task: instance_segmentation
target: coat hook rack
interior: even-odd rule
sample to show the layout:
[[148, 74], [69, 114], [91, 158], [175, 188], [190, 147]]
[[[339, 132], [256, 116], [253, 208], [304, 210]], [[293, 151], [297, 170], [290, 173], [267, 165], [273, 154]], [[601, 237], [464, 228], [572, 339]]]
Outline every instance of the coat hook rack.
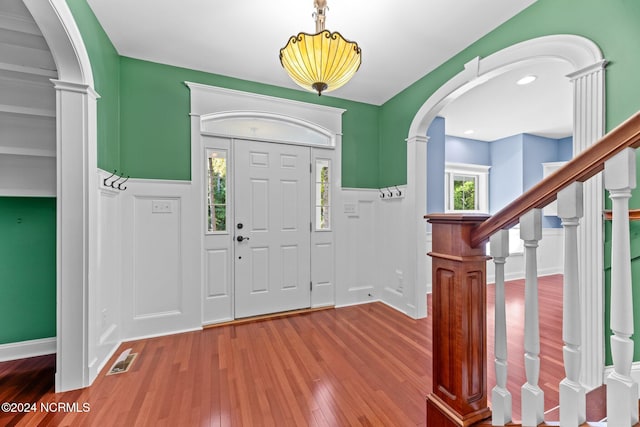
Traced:
[[128, 174], [126, 177], [117, 173], [117, 169], [114, 169], [111, 175], [103, 179], [103, 186], [108, 187], [118, 190], [123, 191], [127, 189], [127, 187], [122, 185], [129, 180], [130, 176]]
[[402, 191], [397, 184], [392, 186], [379, 188], [379, 197], [384, 200], [388, 200], [402, 198], [404, 197], [403, 191]]

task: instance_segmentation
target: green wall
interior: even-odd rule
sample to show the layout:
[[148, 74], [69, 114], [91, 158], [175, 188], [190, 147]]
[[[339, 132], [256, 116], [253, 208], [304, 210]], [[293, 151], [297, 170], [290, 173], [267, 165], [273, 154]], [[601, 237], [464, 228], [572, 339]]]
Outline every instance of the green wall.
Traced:
[[0, 344], [52, 337], [56, 335], [56, 198], [0, 197], [0, 260], [0, 324], [4, 325], [0, 330]]
[[97, 120], [98, 133], [97, 138], [98, 160], [98, 166], [104, 170], [111, 171], [120, 167], [120, 144], [119, 137], [120, 131], [119, 127], [120, 117], [119, 99], [120, 87], [120, 58], [116, 50], [85, 0], [66, 0], [80, 31], [90, 59], [93, 75], [95, 89], [100, 96], [97, 105]]
[[[577, 34], [592, 40], [599, 46], [609, 63], [606, 70], [606, 128], [608, 132], [640, 109], [640, 87], [638, 75], [640, 68], [640, 51], [638, 41], [640, 37], [640, 2], [633, 0], [620, 0], [612, 2], [597, 0], [540, 0], [467, 48], [439, 67], [397, 95], [382, 106], [380, 116], [380, 158], [390, 163], [390, 167], [380, 168], [380, 186], [406, 181], [406, 147], [403, 143], [414, 115], [433, 92], [463, 69], [465, 63], [477, 56], [484, 57], [518, 42], [546, 35], [557, 34]], [[640, 223], [631, 225], [632, 239], [633, 276], [636, 289], [640, 289], [640, 252]], [[609, 268], [611, 232], [608, 226], [605, 230], [605, 279], [607, 307], [610, 287]], [[636, 309], [635, 330], [640, 332], [640, 292], [636, 291], [633, 296]], [[636, 190], [631, 201], [631, 207], [640, 207], [640, 199]], [[640, 340], [637, 333], [636, 340], [635, 360], [640, 360]], [[607, 338], [607, 363], [611, 364]], [[609, 331], [607, 310], [605, 330]]]
[[342, 165], [343, 186], [373, 188], [378, 187], [378, 107], [371, 105], [325, 96], [319, 97], [314, 94], [241, 80], [223, 76], [130, 58], [122, 57], [120, 61], [120, 129], [120, 143], [121, 167], [125, 174], [140, 178], [190, 180], [190, 92], [184, 82], [188, 81], [341, 108], [348, 110], [343, 115]]

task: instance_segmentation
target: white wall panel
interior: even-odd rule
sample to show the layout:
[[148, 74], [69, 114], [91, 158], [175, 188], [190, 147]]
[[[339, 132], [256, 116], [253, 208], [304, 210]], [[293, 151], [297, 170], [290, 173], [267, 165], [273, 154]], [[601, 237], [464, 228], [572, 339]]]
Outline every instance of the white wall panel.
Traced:
[[[135, 197], [134, 202], [134, 290], [133, 294], [134, 304], [134, 318], [172, 314], [180, 314], [183, 310], [181, 298], [183, 284], [181, 279], [182, 261], [180, 220], [181, 206], [180, 199], [153, 197]], [[160, 213], [152, 211], [153, 203], [169, 203], [171, 212], [164, 212]]]
[[130, 180], [127, 184], [127, 190], [121, 193], [123, 200], [122, 253], [123, 259], [122, 300], [124, 339], [159, 335], [201, 328], [201, 299], [202, 291], [199, 273], [200, 242], [197, 230], [189, 226], [197, 221], [197, 212], [186, 207], [194, 206], [190, 182], [153, 180]]
[[[336, 251], [336, 306], [350, 305], [373, 301], [379, 299], [379, 283], [376, 265], [379, 242], [377, 238], [376, 219], [377, 190], [343, 189], [339, 199], [340, 203], [334, 207], [334, 215]], [[355, 213], [350, 213], [351, 209], [345, 209], [345, 205], [355, 206]]]
[[[102, 187], [96, 190], [98, 194], [97, 219], [96, 217], [97, 232], [96, 280], [95, 286], [92, 290], [95, 297], [90, 299], [89, 331], [89, 366], [91, 382], [96, 377], [121, 342], [121, 322], [122, 318], [121, 307], [121, 263], [121, 217], [120, 192]], [[98, 181], [99, 185], [107, 175], [99, 173]]]
[[208, 299], [215, 298], [228, 298], [230, 295], [230, 256], [228, 248], [221, 248], [223, 249], [205, 250], [206, 264], [206, 276], [205, 280], [207, 292], [206, 296]]

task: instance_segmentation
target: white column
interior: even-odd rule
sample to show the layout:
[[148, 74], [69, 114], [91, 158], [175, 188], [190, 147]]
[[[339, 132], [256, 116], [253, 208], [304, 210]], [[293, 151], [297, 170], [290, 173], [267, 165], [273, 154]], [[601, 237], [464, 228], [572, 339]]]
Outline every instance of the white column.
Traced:
[[493, 258], [495, 266], [495, 319], [494, 323], [495, 333], [494, 340], [496, 384], [492, 391], [491, 403], [492, 407], [492, 426], [504, 426], [512, 420], [512, 396], [506, 387], [507, 383], [507, 347], [506, 324], [505, 295], [504, 272], [506, 259], [509, 255], [509, 230], [500, 230], [490, 238], [490, 253]]
[[57, 312], [57, 335], [64, 338], [57, 340], [57, 367], [55, 388], [57, 392], [70, 390], [88, 386], [90, 382], [89, 369], [90, 362], [88, 351], [90, 310], [97, 295], [90, 292], [90, 283], [96, 283], [95, 274], [97, 247], [96, 243], [97, 227], [93, 222], [97, 216], [97, 189], [96, 116], [96, 102], [98, 95], [89, 86], [61, 81], [54, 81], [57, 99]]
[[524, 347], [525, 353], [524, 357], [526, 381], [521, 390], [522, 426], [536, 426], [544, 421], [544, 393], [538, 385], [540, 369], [540, 361], [539, 357], [540, 349], [537, 269], [537, 252], [538, 242], [542, 239], [541, 214], [541, 209], [534, 209], [520, 217], [520, 235], [524, 243], [525, 267], [525, 328]]
[[564, 275], [563, 298], [563, 355], [566, 377], [560, 382], [560, 424], [564, 427], [577, 427], [586, 421], [586, 405], [584, 388], [580, 383], [581, 359], [581, 328], [580, 285], [577, 231], [580, 219], [583, 215], [583, 183], [575, 182], [558, 193], [558, 215], [562, 220], [562, 224], [564, 228]]
[[638, 386], [630, 376], [634, 349], [634, 344], [631, 338], [634, 332], [630, 249], [629, 213], [628, 204], [632, 190], [636, 185], [636, 159], [635, 150], [628, 148], [605, 163], [605, 184], [612, 202], [611, 287], [610, 325], [613, 333], [611, 337], [611, 348], [614, 370], [606, 379], [607, 389], [607, 408], [608, 424], [614, 426], [631, 426], [638, 422]]
[[414, 285], [413, 292], [407, 292], [407, 314], [414, 318], [424, 318], [427, 314], [426, 300], [427, 282], [427, 276], [431, 274], [431, 270], [427, 272], [427, 264], [424, 259], [427, 251], [427, 223], [423, 218], [426, 213], [426, 180], [422, 177], [426, 176], [427, 150], [428, 137], [424, 135], [411, 138], [407, 140], [407, 185], [404, 203], [406, 207], [405, 214], [405, 221], [408, 225], [405, 229], [407, 233], [405, 241], [414, 243], [407, 246], [405, 283], [409, 286]]
[[[582, 225], [578, 230], [578, 257], [582, 270], [581, 287], [582, 291], [580, 296], [583, 309], [581, 315], [582, 332], [581, 381], [589, 390], [601, 385], [604, 374], [604, 259], [603, 246], [604, 242], [602, 213], [603, 209], [603, 189], [602, 176], [599, 174], [584, 183], [584, 215], [581, 221]], [[574, 157], [595, 143], [605, 134], [605, 72], [606, 60], [602, 60], [568, 75], [573, 85], [574, 102], [573, 121], [573, 153]]]

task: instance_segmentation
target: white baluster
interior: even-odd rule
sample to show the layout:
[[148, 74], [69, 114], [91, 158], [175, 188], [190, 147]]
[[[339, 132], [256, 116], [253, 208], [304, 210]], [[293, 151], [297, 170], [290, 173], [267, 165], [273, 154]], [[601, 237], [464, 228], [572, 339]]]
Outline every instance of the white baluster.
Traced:
[[543, 422], [544, 416], [544, 393], [538, 385], [540, 369], [540, 361], [539, 356], [540, 348], [538, 299], [538, 287], [536, 249], [542, 237], [541, 218], [541, 209], [534, 209], [520, 217], [520, 236], [524, 243], [525, 267], [525, 340], [524, 347], [525, 371], [527, 382], [521, 387], [522, 417], [522, 426], [536, 426]]
[[492, 426], [503, 426], [512, 420], [512, 396], [506, 387], [507, 381], [507, 348], [506, 325], [504, 270], [506, 259], [509, 254], [509, 230], [500, 230], [490, 238], [490, 252], [495, 265], [495, 333], [494, 340], [496, 385], [492, 391]]
[[563, 354], [566, 378], [560, 382], [560, 425], [564, 427], [576, 427], [585, 422], [586, 416], [585, 389], [580, 383], [581, 365], [581, 329], [580, 287], [578, 257], [578, 241], [577, 229], [580, 219], [583, 215], [583, 183], [577, 181], [558, 193], [558, 215], [562, 220], [562, 224], [564, 228], [564, 276], [563, 299]]
[[607, 378], [607, 410], [608, 424], [614, 426], [630, 426], [638, 422], [638, 386], [630, 376], [634, 347], [631, 337], [634, 331], [633, 319], [629, 219], [628, 203], [632, 190], [636, 185], [636, 174], [635, 170], [636, 160], [635, 150], [628, 148], [605, 163], [605, 188], [609, 190], [612, 203], [612, 228], [610, 324], [613, 334], [610, 339], [614, 370]]

